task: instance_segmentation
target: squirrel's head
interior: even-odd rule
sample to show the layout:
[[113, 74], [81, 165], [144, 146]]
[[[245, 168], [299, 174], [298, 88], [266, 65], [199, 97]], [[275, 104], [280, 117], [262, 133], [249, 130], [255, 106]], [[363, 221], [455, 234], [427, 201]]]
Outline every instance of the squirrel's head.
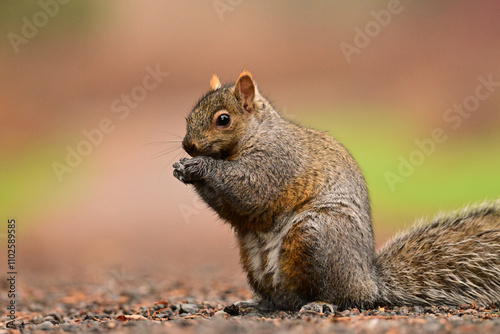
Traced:
[[217, 159], [231, 159], [236, 157], [238, 152], [238, 143], [243, 134], [249, 118], [253, 114], [257, 112], [257, 107], [255, 100], [257, 89], [250, 73], [246, 71], [242, 71], [238, 79], [234, 85], [221, 85], [218, 77], [213, 75], [210, 82], [210, 90], [196, 105], [187, 118], [187, 131], [182, 143], [184, 149], [190, 156], [210, 156]]

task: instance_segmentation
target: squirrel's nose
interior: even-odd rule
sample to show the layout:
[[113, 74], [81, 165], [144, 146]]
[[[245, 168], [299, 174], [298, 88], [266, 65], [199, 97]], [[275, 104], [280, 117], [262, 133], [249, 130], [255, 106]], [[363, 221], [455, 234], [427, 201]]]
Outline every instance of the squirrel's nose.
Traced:
[[197, 151], [198, 151], [195, 143], [194, 143], [188, 138], [184, 138], [182, 142], [182, 146], [183, 148], [189, 155], [194, 156], [195, 156]]

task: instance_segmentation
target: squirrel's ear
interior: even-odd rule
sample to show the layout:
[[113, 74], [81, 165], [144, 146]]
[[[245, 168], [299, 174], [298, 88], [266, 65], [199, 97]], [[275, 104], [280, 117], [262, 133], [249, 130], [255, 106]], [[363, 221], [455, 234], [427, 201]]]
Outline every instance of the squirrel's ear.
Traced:
[[256, 89], [255, 84], [249, 71], [243, 70], [240, 75], [236, 83], [235, 88], [235, 94], [237, 98], [241, 103], [244, 109], [249, 112], [254, 109], [254, 101]]
[[221, 84], [219, 79], [217, 75], [213, 74], [210, 81], [210, 91], [213, 91], [221, 87]]

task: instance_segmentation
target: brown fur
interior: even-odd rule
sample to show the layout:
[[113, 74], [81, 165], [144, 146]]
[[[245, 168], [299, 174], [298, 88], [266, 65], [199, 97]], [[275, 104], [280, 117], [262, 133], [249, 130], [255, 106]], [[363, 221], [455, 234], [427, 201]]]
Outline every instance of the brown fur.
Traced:
[[[174, 175], [184, 183], [192, 184], [206, 203], [234, 228], [240, 249], [241, 264], [251, 286], [260, 299], [260, 307], [264, 309], [298, 309], [305, 304], [318, 301], [334, 304], [340, 307], [370, 307], [380, 304], [462, 304], [476, 301], [483, 305], [500, 301], [500, 200], [453, 215], [438, 217], [429, 224], [416, 227], [388, 244], [379, 254], [375, 254], [370, 208], [366, 183], [354, 159], [344, 147], [325, 133], [303, 128], [284, 119], [259, 92], [250, 72], [243, 71], [234, 85], [222, 85], [216, 76], [212, 77], [209, 91], [196, 105], [187, 119], [187, 132], [182, 144], [192, 159], [182, 159], [174, 165]], [[223, 124], [218, 121], [220, 114], [231, 121]]]
[[284, 285], [285, 290], [295, 291], [304, 296], [312, 296], [311, 288], [308, 280], [307, 279], [307, 272], [314, 271], [309, 260], [311, 249], [307, 247], [306, 248], [307, 242], [304, 238], [305, 237], [302, 230], [302, 224], [298, 223], [292, 227], [292, 228], [284, 238], [280, 256], [280, 267], [283, 275], [286, 279]]

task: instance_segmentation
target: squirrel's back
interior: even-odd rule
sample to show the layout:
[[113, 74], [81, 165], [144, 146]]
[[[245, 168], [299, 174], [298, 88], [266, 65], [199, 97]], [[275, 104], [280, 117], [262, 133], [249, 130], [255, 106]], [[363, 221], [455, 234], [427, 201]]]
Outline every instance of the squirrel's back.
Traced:
[[476, 303], [485, 306], [500, 301], [500, 200], [482, 204], [482, 205], [467, 208], [448, 215], [439, 215], [427, 224], [418, 224], [410, 230], [399, 235], [383, 247], [379, 253], [377, 262], [381, 270], [381, 278], [385, 286], [384, 301], [393, 304], [447, 304], [458, 305]]

